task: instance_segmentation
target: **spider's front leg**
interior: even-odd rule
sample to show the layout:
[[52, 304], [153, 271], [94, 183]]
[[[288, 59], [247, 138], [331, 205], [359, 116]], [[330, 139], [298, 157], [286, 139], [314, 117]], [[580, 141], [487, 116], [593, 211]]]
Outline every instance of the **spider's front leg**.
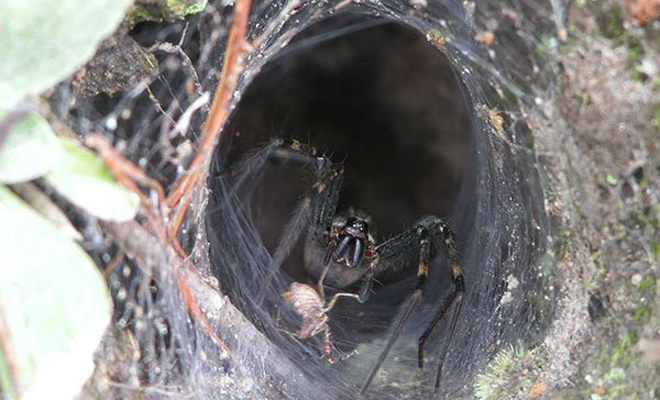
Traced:
[[237, 192], [246, 188], [248, 193], [257, 185], [262, 177], [267, 162], [274, 160], [292, 161], [297, 162], [304, 166], [312, 164], [317, 172], [322, 170], [328, 165], [332, 164], [325, 156], [318, 156], [317, 150], [313, 147], [293, 139], [285, 139], [280, 138], [273, 139], [264, 145], [253, 151], [248, 152], [242, 159], [219, 174], [218, 177], [224, 179], [229, 179], [233, 190]]
[[242, 190], [250, 193], [262, 176], [266, 162], [273, 159], [296, 162], [306, 167], [313, 169], [316, 181], [300, 200], [295, 211], [286, 226], [268, 267], [268, 272], [264, 280], [262, 288], [257, 297], [257, 302], [261, 303], [264, 298], [272, 280], [280, 269], [283, 262], [287, 258], [303, 232], [307, 232], [309, 224], [312, 224], [316, 231], [329, 232], [335, 211], [343, 174], [343, 167], [334, 164], [326, 157], [318, 154], [315, 148], [295, 140], [287, 139], [276, 139], [249, 155], [221, 176], [230, 180], [234, 191]]
[[[378, 259], [381, 264], [376, 273], [381, 274], [387, 271], [396, 272], [408, 265], [406, 258], [412, 248], [418, 249], [417, 268], [417, 284], [404, 312], [396, 324], [393, 332], [386, 346], [362, 388], [362, 393], [366, 391], [378, 370], [397, 339], [402, 329], [413, 310], [420, 302], [426, 287], [431, 256], [432, 242], [442, 242], [446, 252], [454, 283], [454, 291], [446, 301], [427, 328], [419, 340], [418, 363], [422, 369], [424, 355], [423, 348], [428, 337], [455, 301], [456, 305], [450, 328], [450, 333], [440, 356], [435, 386], [436, 392], [441, 378], [443, 363], [451, 341], [461, 308], [464, 290], [464, 283], [463, 270], [460, 264], [453, 233], [448, 225], [442, 220], [436, 217], [431, 216], [423, 219], [413, 228], [395, 236], [377, 247]], [[363, 283], [363, 287], [370, 286], [372, 275]]]

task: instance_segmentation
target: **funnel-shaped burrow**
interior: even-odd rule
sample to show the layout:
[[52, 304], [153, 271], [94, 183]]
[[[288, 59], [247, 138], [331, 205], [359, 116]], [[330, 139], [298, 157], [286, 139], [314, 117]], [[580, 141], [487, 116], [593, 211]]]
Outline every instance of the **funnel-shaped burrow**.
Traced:
[[[337, 352], [348, 353], [357, 349], [358, 355], [332, 366], [323, 357], [323, 334], [303, 341], [290, 334], [300, 328], [300, 317], [281, 298], [293, 281], [317, 284], [304, 269], [304, 244], [308, 225], [295, 220], [300, 202], [318, 178], [308, 164], [275, 156], [244, 169], [257, 157], [254, 152], [274, 138], [295, 139], [316, 149], [346, 169], [337, 210], [362, 209], [372, 218], [378, 242], [409, 228], [427, 214], [446, 219], [455, 232], [465, 275], [466, 297], [445, 364], [441, 391], [457, 393], [499, 348], [514, 342], [535, 343], [550, 320], [552, 305], [543, 263], [548, 228], [532, 145], [519, 145], [529, 133], [503, 115], [515, 114], [515, 101], [499, 101], [496, 107], [489, 94], [498, 88], [491, 75], [478, 72], [465, 43], [443, 34], [441, 28], [400, 15], [381, 16], [346, 12], [315, 22], [292, 38], [287, 45], [271, 52], [244, 88], [215, 152], [209, 181], [210, 197], [206, 218], [212, 269], [234, 304], [300, 369], [296, 372], [315, 384], [315, 388], [299, 388], [301, 392], [321, 398], [353, 398], [371, 370], [416, 282], [416, 254], [410, 255], [411, 266], [398, 273], [379, 276], [367, 303], [341, 299], [328, 315]], [[432, 395], [438, 355], [447, 337], [448, 317], [429, 338], [425, 370], [417, 369], [417, 340], [454, 286], [443, 251], [433, 260], [424, 300], [407, 322], [401, 335], [366, 395], [370, 398], [423, 398]], [[299, 224], [298, 240], [285, 255], [281, 267], [272, 271], [272, 256], [278, 254], [283, 234], [291, 224]], [[240, 188], [225, 172], [234, 169], [242, 170]]]

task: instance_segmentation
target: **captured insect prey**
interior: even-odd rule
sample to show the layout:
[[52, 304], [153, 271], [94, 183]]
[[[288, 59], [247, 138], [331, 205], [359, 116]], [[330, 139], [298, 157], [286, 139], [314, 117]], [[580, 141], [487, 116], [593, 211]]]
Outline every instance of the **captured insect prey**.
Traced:
[[356, 352], [355, 350], [350, 353], [341, 356], [337, 358], [332, 355], [332, 342], [327, 313], [332, 309], [339, 297], [352, 297], [357, 298], [357, 295], [348, 293], [338, 293], [333, 296], [329, 304], [324, 304], [323, 294], [321, 284], [318, 293], [309, 285], [293, 282], [289, 290], [282, 295], [285, 301], [292, 304], [303, 319], [301, 330], [296, 334], [300, 339], [307, 339], [323, 332], [325, 333], [324, 342], [324, 356], [329, 363], [335, 364], [353, 356]]
[[[318, 152], [315, 148], [295, 140], [276, 139], [250, 154], [224, 174], [233, 190], [239, 191], [252, 177], [261, 175], [261, 170], [273, 158], [286, 160], [312, 170], [315, 181], [299, 202], [290, 223], [286, 227], [272, 258], [269, 277], [264, 285], [270, 285], [272, 278], [278, 271], [301, 236], [305, 235], [304, 265], [308, 275], [318, 282], [318, 293], [310, 286], [294, 282], [283, 296], [285, 300], [292, 303], [303, 320], [298, 337], [306, 339], [325, 331], [324, 353], [327, 360], [333, 364], [352, 355], [338, 359], [333, 356], [328, 314], [339, 296], [355, 297], [361, 302], [368, 301], [374, 281], [385, 274], [394, 274], [407, 269], [416, 270], [417, 283], [384, 349], [361, 388], [362, 392], [366, 391], [412, 313], [422, 300], [428, 277], [430, 261], [440, 252], [444, 251], [451, 273], [454, 289], [443, 304], [438, 304], [435, 315], [419, 339], [418, 350], [418, 364], [421, 369], [424, 364], [424, 347], [429, 336], [454, 304], [447, 340], [441, 350], [435, 382], [436, 390], [440, 385], [443, 364], [459, 317], [465, 288], [463, 272], [452, 229], [442, 220], [434, 216], [427, 216], [418, 221], [410, 228], [378, 244], [370, 230], [371, 220], [365, 212], [349, 209], [345, 214], [336, 213], [345, 169]], [[358, 293], [336, 293], [326, 307], [324, 283], [335, 289], [346, 289], [359, 282]]]

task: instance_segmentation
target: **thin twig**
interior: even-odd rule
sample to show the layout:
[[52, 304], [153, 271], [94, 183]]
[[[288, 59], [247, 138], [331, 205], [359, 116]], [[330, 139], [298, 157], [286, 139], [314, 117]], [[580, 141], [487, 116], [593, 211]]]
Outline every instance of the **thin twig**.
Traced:
[[[183, 249], [175, 235], [169, 235], [165, 227], [167, 209], [164, 208], [164, 192], [160, 184], [155, 180], [149, 177], [140, 169], [115, 151], [106, 139], [101, 134], [92, 134], [88, 136], [87, 144], [97, 150], [116, 178], [126, 187], [138, 195], [142, 206], [146, 213], [151, 229], [156, 233], [159, 244], [147, 248], [152, 249], [167, 247], [173, 248], [180, 258], [176, 265], [187, 263], [192, 271], [197, 271], [192, 261], [188, 260]], [[231, 354], [228, 348], [211, 327], [205, 316], [200, 310], [185, 280], [181, 278], [181, 272], [179, 267], [176, 272], [178, 286], [183, 295], [191, 317], [200, 324], [203, 330], [213, 341], [217, 345], [223, 349], [227, 354]], [[135, 241], [124, 241], [121, 250], [129, 254], [138, 255], [147, 250], [140, 246], [146, 246], [144, 237]], [[158, 193], [159, 203], [158, 208], [154, 209], [148, 201], [146, 197], [133, 181], [142, 183]], [[143, 262], [148, 265], [152, 264], [149, 257], [144, 257]], [[170, 258], [176, 258], [173, 254]], [[129, 251], [130, 246], [134, 248]], [[156, 263], [157, 266], [163, 263]]]
[[[208, 160], [228, 115], [228, 106], [233, 96], [234, 90], [243, 67], [240, 59], [245, 52], [245, 41], [248, 25], [251, 0], [237, 0], [235, 7], [219, 84], [215, 93], [210, 112], [204, 125], [198, 151], [185, 174], [168, 198], [167, 205], [172, 208], [176, 206], [184, 195], [188, 195], [196, 183], [200, 180], [203, 168]], [[177, 214], [184, 214], [187, 210], [187, 205], [177, 209]], [[178, 216], [173, 220], [182, 220]], [[175, 231], [180, 227], [176, 226]]]
[[175, 119], [164, 109], [162, 105], [149, 86], [147, 84], [146, 89], [146, 90], [150, 99], [155, 105], [158, 110], [165, 118], [167, 120], [172, 124], [176, 123]]
[[[184, 66], [189, 70], [192, 77], [196, 92], [199, 98], [203, 95], [202, 86], [199, 77], [195, 68], [189, 56], [185, 53], [181, 47], [181, 42], [178, 46], [167, 42], [163, 42], [152, 46], [147, 50], [151, 53], [157, 50], [165, 52], [169, 54], [175, 54], [181, 57]], [[204, 108], [207, 112], [211, 109], [204, 103]]]
[[[150, 223], [159, 236], [163, 241], [167, 241], [165, 218], [167, 210], [163, 208], [165, 203], [165, 193], [159, 182], [145, 174], [141, 169], [119, 154], [111, 145], [103, 135], [94, 133], [87, 136], [86, 140], [86, 144], [97, 151], [117, 180], [123, 185], [137, 195]], [[154, 209], [145, 195], [133, 181], [143, 184], [156, 192], [158, 197], [158, 206], [156, 211]]]
[[105, 279], [107, 279], [112, 273], [116, 267], [123, 259], [125, 255], [123, 251], [119, 250], [116, 255], [115, 257], [105, 269], [103, 274]]
[[208, 110], [208, 106], [209, 96], [208, 91], [207, 93], [203, 93], [188, 107], [180, 118], [176, 122], [173, 128], [168, 135], [168, 139], [173, 138], [179, 135], [183, 136], [188, 129], [194, 112], [203, 107], [204, 109]]

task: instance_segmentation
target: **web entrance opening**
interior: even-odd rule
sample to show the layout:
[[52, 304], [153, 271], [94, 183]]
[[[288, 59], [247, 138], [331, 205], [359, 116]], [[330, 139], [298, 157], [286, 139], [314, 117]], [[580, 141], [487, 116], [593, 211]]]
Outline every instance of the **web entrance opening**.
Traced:
[[[473, 150], [468, 109], [464, 91], [449, 61], [416, 30], [394, 22], [357, 15], [344, 15], [319, 22], [298, 35], [266, 65], [247, 88], [229, 123], [219, 147], [230, 166], [248, 152], [274, 137], [293, 138], [315, 147], [346, 169], [338, 210], [352, 207], [366, 211], [373, 218], [378, 239], [382, 240], [410, 226], [422, 216], [431, 214], [447, 218], [452, 215], [461, 190], [469, 190], [472, 175], [469, 170]], [[271, 163], [252, 199], [252, 210], [255, 223], [267, 248], [273, 251], [299, 197], [312, 182], [309, 171], [293, 161], [283, 165]], [[302, 279], [302, 251], [299, 245], [286, 263], [285, 270], [294, 279]]]

